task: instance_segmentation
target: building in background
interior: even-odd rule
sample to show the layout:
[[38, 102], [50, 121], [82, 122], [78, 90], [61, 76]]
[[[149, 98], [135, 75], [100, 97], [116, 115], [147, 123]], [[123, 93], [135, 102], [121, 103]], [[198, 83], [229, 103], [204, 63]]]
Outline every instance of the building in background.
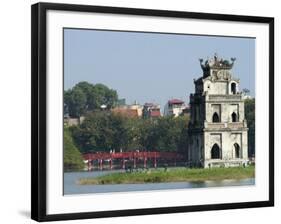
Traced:
[[69, 126], [76, 126], [81, 124], [86, 119], [84, 118], [86, 117], [82, 116], [78, 118], [72, 118], [67, 115], [64, 115], [64, 125]]
[[174, 115], [172, 116], [176, 117], [182, 114], [183, 111], [186, 107], [184, 101], [177, 99], [172, 99], [168, 101], [164, 108], [164, 116]]
[[160, 105], [159, 104], [149, 103], [145, 103], [143, 107], [142, 114], [143, 117], [146, 118], [156, 118], [161, 116], [160, 107]]
[[134, 103], [128, 106], [131, 110], [136, 110], [137, 112], [138, 117], [142, 117], [143, 111], [143, 106], [141, 105], [136, 101]]
[[115, 113], [121, 114], [128, 117], [142, 117], [143, 110], [143, 106], [137, 103], [137, 101], [133, 102], [135, 103], [130, 105], [123, 104], [126, 102], [125, 99], [122, 99], [121, 103], [111, 110], [114, 114]]
[[189, 105], [187, 106], [182, 110], [182, 114], [181, 115], [185, 116], [189, 116], [190, 114], [190, 106]]
[[246, 165], [248, 162], [248, 129], [244, 114], [244, 104], [243, 95], [238, 89], [240, 80], [233, 77], [231, 71], [234, 64], [235, 58], [232, 58], [231, 61], [220, 59], [215, 55], [213, 59], [207, 60], [203, 63], [203, 59], [200, 60], [204, 76], [194, 81], [195, 85], [195, 93], [190, 95], [191, 116], [188, 133], [189, 137], [188, 154], [188, 158], [192, 166], [213, 167], [222, 167]]

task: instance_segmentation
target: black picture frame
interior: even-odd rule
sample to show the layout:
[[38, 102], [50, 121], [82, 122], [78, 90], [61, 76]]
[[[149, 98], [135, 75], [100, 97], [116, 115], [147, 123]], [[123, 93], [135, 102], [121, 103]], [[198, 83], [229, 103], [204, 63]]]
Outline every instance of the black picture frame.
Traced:
[[[32, 137], [31, 174], [32, 178], [31, 183], [31, 218], [38, 221], [47, 221], [109, 217], [143, 215], [152, 214], [171, 213], [229, 209], [248, 208], [274, 206], [274, 18], [266, 17], [261, 17], [219, 14], [201, 13], [177, 11], [171, 11], [144, 9], [111, 7], [81, 5], [65, 4], [43, 3], [32, 4], [31, 23], [32, 27], [31, 38], [32, 43], [31, 56], [32, 61], [31, 68], [32, 81], [31, 85], [32, 105], [31, 111], [32, 129]], [[84, 12], [90, 13], [95, 12], [116, 14], [148, 16], [159, 17], [200, 19], [221, 21], [238, 22], [249, 22], [265, 24], [269, 24], [269, 109], [269, 184], [269, 200], [265, 201], [234, 203], [214, 204], [190, 206], [165, 207], [153, 208], [143, 208], [126, 210], [122, 210], [61, 214], [54, 214], [50, 215], [46, 213], [46, 174], [46, 146], [47, 142], [46, 133], [47, 124], [46, 85], [46, 35], [46, 14], [48, 10]]]

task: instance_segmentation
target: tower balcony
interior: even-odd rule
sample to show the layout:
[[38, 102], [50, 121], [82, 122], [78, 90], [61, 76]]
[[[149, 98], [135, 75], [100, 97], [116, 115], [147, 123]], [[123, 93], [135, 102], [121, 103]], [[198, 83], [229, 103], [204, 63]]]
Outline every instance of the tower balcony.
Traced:
[[226, 122], [214, 123], [205, 121], [204, 123], [204, 127], [205, 129], [214, 130], [222, 130], [227, 129], [236, 130], [244, 128], [247, 128], [247, 124], [246, 121], [240, 122]]
[[210, 95], [206, 94], [206, 101], [218, 101], [223, 102], [228, 101], [226, 102], [233, 101], [241, 101], [242, 99], [242, 94], [240, 93], [236, 93], [238, 94], [233, 94], [217, 95]]

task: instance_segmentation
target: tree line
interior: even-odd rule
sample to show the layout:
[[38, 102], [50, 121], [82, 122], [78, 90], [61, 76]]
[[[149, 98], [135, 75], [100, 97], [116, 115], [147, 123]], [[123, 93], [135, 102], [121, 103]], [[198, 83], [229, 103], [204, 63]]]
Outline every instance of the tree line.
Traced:
[[[81, 154], [86, 152], [115, 151], [117, 152], [122, 151], [136, 150], [143, 151], [170, 151], [185, 154], [188, 146], [188, 130], [189, 116], [180, 116], [178, 117], [168, 116], [150, 119], [142, 118], [133, 118], [125, 116], [121, 114], [111, 112], [110, 108], [112, 108], [116, 105], [118, 98], [117, 92], [104, 85], [100, 84], [93, 85], [86, 82], [80, 82], [73, 88], [64, 92], [65, 111], [72, 117], [78, 117], [84, 114], [85, 120], [78, 126], [65, 127], [64, 132], [64, 163], [66, 169], [77, 169], [83, 167]], [[245, 115], [249, 129], [248, 137], [249, 157], [255, 154], [255, 99], [247, 99], [245, 102]], [[101, 105], [106, 105], [108, 109], [102, 110]]]
[[185, 116], [180, 116], [175, 118], [171, 116], [155, 118], [153, 119], [133, 118], [127, 117], [121, 114], [112, 113], [112, 112], [97, 111], [88, 114], [82, 124], [78, 126], [73, 126], [69, 128], [72, 134], [73, 140], [82, 153], [86, 152], [107, 151], [117, 151], [115, 152], [135, 150], [144, 151], [179, 151], [183, 148], [187, 148], [187, 130], [189, 117]]

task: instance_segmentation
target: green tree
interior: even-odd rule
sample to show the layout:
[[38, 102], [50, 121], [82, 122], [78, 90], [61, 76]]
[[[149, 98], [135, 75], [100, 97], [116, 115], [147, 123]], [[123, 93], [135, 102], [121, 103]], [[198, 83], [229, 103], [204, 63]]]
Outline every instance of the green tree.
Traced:
[[96, 100], [95, 109], [99, 109], [102, 104], [103, 106], [103, 104], [107, 106], [107, 109], [111, 109], [116, 103], [118, 99], [117, 91], [110, 89], [106, 86], [102, 84], [98, 84], [94, 85], [95, 100]]
[[69, 115], [72, 117], [78, 117], [87, 113], [85, 112], [90, 112], [96, 110], [101, 110], [101, 105], [106, 105], [106, 109], [111, 109], [116, 103], [118, 99], [117, 91], [110, 89], [106, 86], [102, 84], [98, 84], [94, 85], [87, 82], [80, 82], [71, 89], [64, 92], [64, 102], [68, 111]]
[[94, 110], [96, 108], [95, 105], [96, 94], [94, 90], [94, 85], [84, 81], [82, 82], [80, 82], [74, 86], [74, 89], [79, 89], [85, 94], [86, 98], [85, 106], [87, 109], [88, 110]]
[[68, 129], [66, 128], [64, 128], [64, 169], [67, 170], [79, 170], [83, 169], [84, 165], [83, 160], [81, 154], [74, 144], [70, 133]]
[[131, 118], [121, 114], [117, 114], [109, 111], [95, 111], [87, 114], [85, 119], [82, 124], [70, 128], [75, 142], [81, 152], [87, 152], [108, 151], [113, 150], [120, 151], [121, 149], [124, 151], [132, 150], [159, 151], [171, 151], [185, 153], [187, 149], [187, 138], [189, 117], [185, 116], [174, 117], [168, 116], [153, 119]]
[[186, 116], [172, 117], [174, 116], [167, 116], [154, 119], [143, 119], [140, 132], [140, 145], [146, 150], [150, 151], [154, 150], [165, 151], [177, 151], [184, 152], [187, 148], [187, 130], [189, 118]]
[[143, 121], [143, 119], [141, 118], [127, 118], [125, 123], [127, 131], [127, 139], [128, 137], [127, 145], [125, 148], [125, 150], [142, 150], [143, 148], [141, 144], [140, 145], [141, 132], [141, 128]]
[[86, 105], [87, 99], [85, 93], [79, 88], [74, 88], [71, 90], [65, 91], [64, 94], [64, 102], [67, 108], [68, 112], [71, 117], [79, 117], [86, 112]]
[[255, 99], [247, 99], [244, 101], [245, 107], [245, 117], [247, 121], [247, 125], [249, 129], [248, 134], [248, 153], [250, 157], [254, 156], [255, 154]]
[[71, 128], [73, 137], [81, 152], [85, 152], [104, 151], [126, 149], [129, 144], [129, 140], [128, 127], [126, 124], [127, 121], [125, 117], [118, 114], [108, 112], [100, 111], [95, 111], [95, 112], [87, 114], [86, 118], [83, 123], [79, 126], [75, 126]]
[[156, 150], [159, 138], [159, 133], [157, 129], [158, 123], [158, 119], [143, 119], [142, 122], [140, 129], [140, 139], [139, 139], [142, 149], [150, 151], [155, 150]]
[[175, 117], [169, 116], [167, 117], [160, 118], [159, 127], [158, 127], [160, 136], [161, 136], [158, 142], [158, 146], [159, 150], [164, 151], [173, 151], [182, 152], [186, 150], [187, 146], [183, 144], [187, 144], [187, 132], [188, 120], [189, 120], [187, 116], [181, 116]]

